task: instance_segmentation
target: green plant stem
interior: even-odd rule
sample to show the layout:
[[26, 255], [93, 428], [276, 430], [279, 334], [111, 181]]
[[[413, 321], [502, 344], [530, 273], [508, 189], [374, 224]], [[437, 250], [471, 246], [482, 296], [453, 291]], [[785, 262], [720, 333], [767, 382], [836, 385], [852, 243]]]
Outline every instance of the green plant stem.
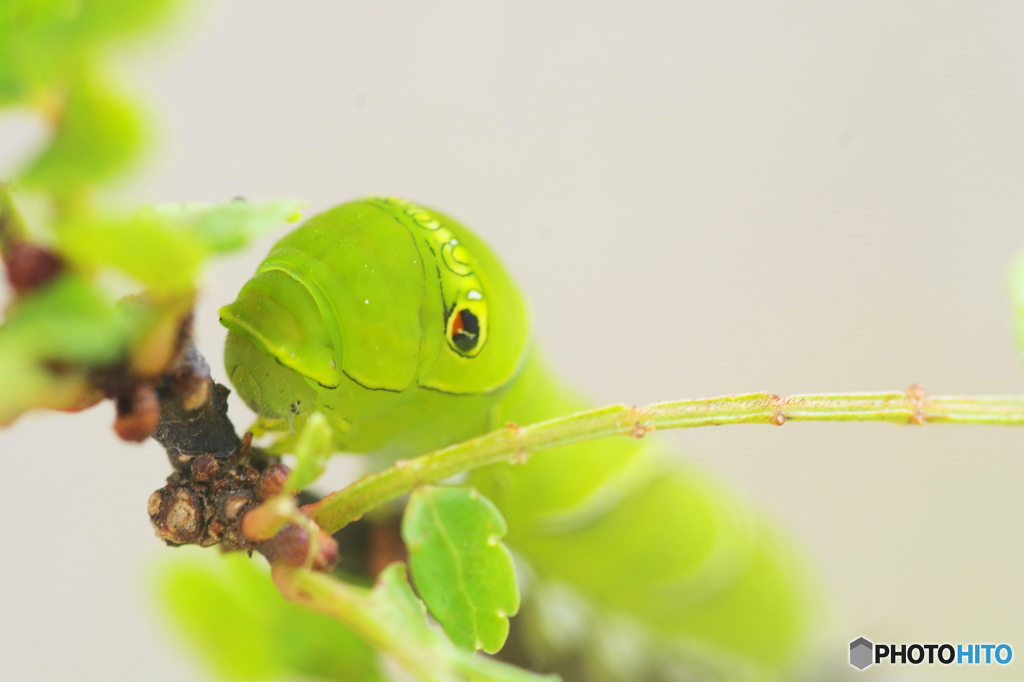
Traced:
[[799, 395], [784, 398], [774, 394], [760, 393], [659, 403], [643, 407], [616, 405], [521, 427], [513, 425], [414, 459], [402, 461], [387, 469], [367, 476], [303, 509], [327, 533], [333, 533], [379, 505], [410, 492], [417, 486], [496, 463], [524, 461], [527, 453], [596, 438], [618, 435], [641, 437], [652, 430], [733, 424], [760, 424], [781, 425], [789, 421], [882, 421], [900, 424], [953, 423], [1003, 425], [1024, 425], [1024, 396], [927, 396], [918, 385], [903, 392]]
[[384, 626], [369, 591], [336, 579], [324, 574], [283, 565], [275, 565], [273, 569], [275, 583], [286, 598], [332, 617], [349, 627], [373, 647], [394, 657], [398, 663], [417, 679], [429, 682], [450, 682], [450, 677], [441, 672], [442, 663], [412, 642], [397, 640], [394, 634]]

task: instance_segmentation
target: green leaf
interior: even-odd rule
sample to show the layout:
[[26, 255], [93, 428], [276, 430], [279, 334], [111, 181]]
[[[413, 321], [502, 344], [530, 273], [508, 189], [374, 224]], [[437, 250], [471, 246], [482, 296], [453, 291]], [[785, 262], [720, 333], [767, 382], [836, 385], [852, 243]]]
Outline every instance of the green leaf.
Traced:
[[247, 245], [252, 239], [278, 227], [282, 222], [295, 222], [301, 217], [300, 208], [302, 203], [295, 200], [279, 200], [257, 203], [238, 200], [222, 204], [209, 204], [191, 203], [154, 205], [148, 209], [169, 223], [194, 234], [207, 250], [216, 254], [237, 250]]
[[112, 178], [126, 169], [141, 147], [143, 136], [142, 122], [135, 105], [96, 74], [84, 68], [71, 81], [65, 106], [54, 135], [47, 146], [31, 161], [21, 174], [21, 182], [25, 187], [41, 189], [59, 194], [70, 194]]
[[66, 259], [87, 272], [104, 268], [116, 269], [159, 293], [186, 293], [194, 290], [205, 253], [200, 243], [191, 234], [173, 229], [154, 216], [141, 215], [130, 219], [116, 218], [98, 218], [66, 225], [58, 234], [60, 252]]
[[495, 653], [501, 649], [509, 633], [509, 617], [519, 610], [519, 594], [511, 555], [501, 540], [507, 533], [506, 523], [494, 504], [471, 488], [422, 486], [412, 494], [402, 523], [402, 536], [408, 546], [411, 570], [416, 586], [432, 614], [441, 624], [453, 642], [468, 649]]
[[312, 412], [305, 422], [299, 435], [295, 448], [296, 464], [288, 478], [287, 487], [289, 492], [296, 493], [313, 483], [324, 471], [325, 463], [333, 452], [333, 432], [326, 419], [320, 412]]
[[156, 573], [158, 598], [182, 637], [207, 660], [221, 677], [232, 680], [313, 679], [376, 682], [384, 679], [375, 652], [349, 629], [333, 619], [284, 600], [276, 590], [265, 569], [241, 553], [221, 554], [193, 547], [183, 547], [167, 551]]
[[297, 217], [299, 201], [280, 200], [261, 204], [234, 202], [218, 205], [181, 204], [144, 207], [130, 217], [98, 216], [73, 220], [62, 226], [58, 233], [58, 247], [65, 258], [87, 272], [104, 268], [116, 269], [143, 284], [156, 293], [177, 294], [194, 292], [203, 262], [210, 256], [243, 247], [254, 237]]

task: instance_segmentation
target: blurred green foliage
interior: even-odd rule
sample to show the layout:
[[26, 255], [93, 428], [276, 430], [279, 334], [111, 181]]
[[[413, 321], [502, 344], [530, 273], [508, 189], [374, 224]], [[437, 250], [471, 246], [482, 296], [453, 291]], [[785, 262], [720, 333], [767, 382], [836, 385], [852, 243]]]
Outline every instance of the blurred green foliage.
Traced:
[[53, 122], [53, 134], [49, 143], [23, 170], [20, 180], [23, 187], [44, 190], [60, 195], [80, 192], [123, 173], [140, 152], [144, 138], [142, 118], [135, 104], [95, 70], [83, 65], [77, 77], [70, 81], [63, 94], [62, 110]]
[[[142, 375], [159, 374], [167, 358], [152, 356], [152, 348], [168, 346], [180, 322], [189, 314], [203, 264], [213, 255], [238, 248], [254, 236], [297, 215], [297, 201], [278, 201], [259, 204], [236, 202], [222, 206], [148, 207], [129, 215], [80, 212], [65, 220], [53, 238], [53, 252], [68, 266], [62, 275], [47, 285], [18, 295], [7, 311], [7, 318], [0, 330], [0, 424], [9, 423], [24, 411], [37, 407], [72, 409], [88, 405], [93, 391], [86, 380], [92, 371], [123, 365]], [[117, 304], [98, 276], [114, 272], [137, 282], [141, 296]]]
[[90, 64], [111, 44], [160, 23], [180, 2], [176, 0], [147, 0], [143, 2], [132, 0], [5, 0], [0, 7], [0, 106], [39, 101], [53, 94], [53, 89], [74, 81], [82, 66]]
[[126, 275], [155, 295], [191, 295], [195, 290], [203, 265], [211, 256], [239, 249], [253, 237], [298, 217], [298, 201], [278, 201], [256, 204], [238, 201], [222, 205], [189, 204], [178, 207], [171, 205], [144, 207], [130, 216], [90, 216], [66, 223], [57, 236], [57, 247], [62, 256], [79, 269], [90, 274], [108, 268]]
[[124, 172], [142, 147], [142, 119], [137, 105], [114, 85], [103, 60], [113, 45], [165, 20], [180, 2], [173, 0], [7, 0], [0, 4], [0, 106], [27, 106], [36, 110], [53, 131], [49, 141], [20, 174], [23, 185], [57, 193], [81, 191]]
[[[220, 205], [178, 204], [112, 210], [97, 208], [91, 196], [107, 182], [125, 174], [144, 148], [144, 119], [137, 101], [118, 86], [107, 65], [112, 48], [171, 17], [180, 0], [7, 0], [0, 4], [0, 107], [26, 109], [37, 114], [51, 134], [20, 170], [5, 171], [11, 181], [0, 186], [0, 250], [10, 270], [29, 281], [13, 299], [0, 332], [0, 424], [9, 423], [26, 410], [41, 407], [79, 410], [100, 398], [91, 380], [95, 372], [115, 368], [144, 377], [159, 375], [168, 361], [176, 330], [190, 312], [202, 267], [209, 257], [243, 247], [256, 235], [299, 217], [297, 201], [279, 201], [256, 205], [234, 200]], [[115, 306], [115, 295], [103, 285], [109, 272], [135, 283], [139, 297]], [[26, 225], [15, 205], [21, 198], [45, 206], [34, 224]], [[17, 249], [31, 237], [40, 240], [30, 249]], [[53, 272], [41, 271], [40, 252]]]
[[408, 583], [403, 565], [396, 563], [385, 569], [372, 589], [340, 584], [323, 575], [301, 572], [296, 585], [316, 601], [316, 608], [329, 614], [339, 608], [346, 611], [342, 621], [363, 623], [362, 632], [373, 640], [373, 648], [336, 619], [286, 601], [273, 587], [267, 571], [242, 555], [220, 555], [194, 548], [183, 548], [162, 564], [155, 575], [156, 596], [191, 643], [199, 647], [221, 677], [229, 680], [322, 679], [368, 682], [384, 679], [379, 653], [392, 657], [417, 679], [432, 682], [535, 682], [558, 679], [524, 671], [453, 646], [440, 631], [428, 624], [426, 609]]
[[[172, 204], [112, 208], [94, 198], [98, 189], [129, 172], [144, 148], [146, 123], [138, 103], [107, 68], [112, 47], [162, 23], [181, 3], [177, 0], [5, 0], [0, 3], [0, 108], [34, 111], [49, 133], [46, 140], [19, 169], [5, 169], [0, 191], [0, 251], [14, 289], [0, 326], [0, 426], [35, 408], [82, 409], [105, 396], [96, 376], [116, 371], [124, 380], [158, 381], [172, 359], [172, 348], [196, 298], [201, 272], [209, 258], [245, 247], [255, 236], [299, 218], [297, 201]], [[192, 645], [200, 650], [220, 677], [250, 680], [287, 678], [332, 679], [372, 682], [385, 678], [376, 646], [420, 672], [420, 679], [525, 682], [542, 678], [457, 648], [427, 621], [426, 609], [412, 591], [400, 566], [390, 567], [372, 592], [319, 575], [328, 587], [354, 596], [343, 611], [327, 616], [284, 600], [262, 569], [246, 556], [221, 556], [208, 550], [181, 549], [169, 555], [157, 575], [161, 600]], [[445, 524], [460, 522], [451, 513], [469, 512], [464, 522], [482, 531], [461, 552], [494, 550], [502, 572], [477, 592], [500, 586], [498, 601], [486, 607], [512, 613], [519, 602], [510, 560], [504, 547], [486, 545], [492, 534], [504, 534], [504, 523], [494, 509], [451, 500], [438, 505]], [[330, 432], [309, 428], [297, 440], [299, 463], [288, 486], [295, 492], [320, 475], [331, 441]], [[499, 634], [473, 634], [469, 647], [479, 639], [489, 651], [499, 648], [507, 632], [507, 619], [502, 615]], [[23, 201], [42, 207], [27, 223], [18, 208]], [[331, 610], [329, 594], [315, 608]], [[127, 281], [132, 295], [119, 299]]]
[[219, 554], [206, 550], [188, 547], [177, 550], [158, 567], [156, 578], [157, 596], [182, 633], [188, 633], [189, 644], [198, 647], [220, 676], [232, 680], [261, 680], [305, 678], [372, 682], [384, 679], [374, 650], [335, 619], [287, 601], [275, 590], [266, 569], [242, 554]]

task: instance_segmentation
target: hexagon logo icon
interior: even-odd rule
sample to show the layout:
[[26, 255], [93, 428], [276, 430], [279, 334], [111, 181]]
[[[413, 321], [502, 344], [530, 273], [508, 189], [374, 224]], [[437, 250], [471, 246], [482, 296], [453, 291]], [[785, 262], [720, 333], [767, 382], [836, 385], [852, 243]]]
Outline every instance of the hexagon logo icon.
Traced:
[[863, 670], [873, 664], [873, 643], [864, 637], [860, 637], [850, 643], [849, 664], [859, 670]]

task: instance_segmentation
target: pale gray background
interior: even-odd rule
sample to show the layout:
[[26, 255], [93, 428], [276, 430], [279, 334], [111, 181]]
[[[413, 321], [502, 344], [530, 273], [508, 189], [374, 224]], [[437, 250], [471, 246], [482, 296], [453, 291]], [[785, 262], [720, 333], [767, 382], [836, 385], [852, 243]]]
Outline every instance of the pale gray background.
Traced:
[[[125, 189], [123, 196], [162, 201], [299, 196], [314, 210], [369, 193], [395, 193], [443, 208], [477, 229], [503, 257], [533, 301], [537, 329], [555, 367], [601, 402], [640, 402], [761, 390], [781, 393], [904, 388], [914, 381], [940, 393], [1007, 393], [1024, 391], [1006, 293], [1006, 265], [1024, 241], [1024, 5], [1016, 2], [380, 2], [223, 0], [193, 13], [157, 49], [132, 56], [130, 74], [158, 111], [162, 138], [145, 180]], [[1024, 657], [1023, 430], [959, 426], [795, 424], [696, 431], [667, 435], [786, 524], [820, 564], [835, 604], [829, 649], [842, 662], [849, 640], [1010, 642]], [[0, 659], [8, 679], [191, 679], [200, 670], [182, 659], [149, 607], [145, 567], [162, 555], [145, 516], [146, 498], [168, 472], [159, 447], [123, 445], [110, 432], [111, 406], [76, 415], [33, 415], [0, 436], [3, 464]], [[215, 316], [260, 260], [266, 241], [256, 251], [218, 264], [209, 274], [199, 317], [200, 343], [216, 364], [223, 335]], [[0, 127], [5, 170], [39, 135], [29, 117], [14, 117]], [[1010, 679], [1022, 662], [1007, 670], [921, 669], [917, 679]]]

